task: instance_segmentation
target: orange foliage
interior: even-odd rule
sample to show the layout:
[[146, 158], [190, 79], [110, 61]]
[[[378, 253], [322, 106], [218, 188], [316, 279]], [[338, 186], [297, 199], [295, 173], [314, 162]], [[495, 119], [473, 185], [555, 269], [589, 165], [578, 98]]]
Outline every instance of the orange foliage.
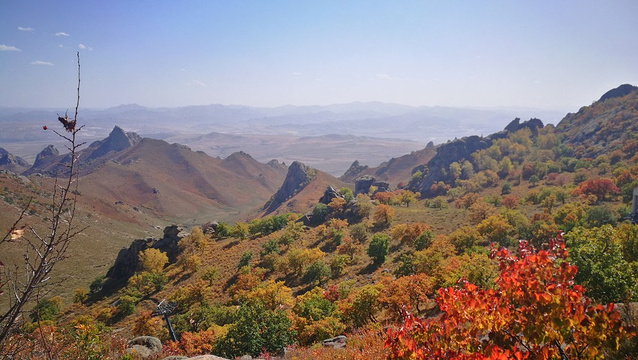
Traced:
[[603, 178], [598, 178], [596, 179], [590, 179], [580, 183], [578, 187], [573, 192], [574, 195], [592, 195], [596, 196], [598, 202], [603, 201], [610, 195], [618, 194], [620, 191], [611, 179]]
[[548, 251], [536, 251], [525, 242], [520, 242], [518, 258], [505, 249], [491, 252], [500, 263], [500, 274], [494, 289], [482, 289], [470, 283], [465, 283], [457, 288], [439, 289], [438, 305], [443, 313], [439, 318], [421, 320], [405, 311], [401, 328], [397, 330], [389, 329], [386, 345], [391, 350], [390, 359], [522, 359], [593, 358], [601, 355], [603, 348], [617, 348], [619, 340], [628, 335], [622, 324], [619, 313], [614, 310], [613, 304], [606, 306], [592, 304], [584, 294], [586, 289], [573, 283], [577, 268], [566, 262], [567, 254], [564, 243], [559, 240], [552, 240]]
[[199, 355], [209, 354], [211, 351], [215, 342], [215, 335], [213, 329], [196, 332], [182, 332], [179, 342], [169, 341], [165, 344], [163, 352], [166, 354], [174, 354], [185, 355], [191, 357]]

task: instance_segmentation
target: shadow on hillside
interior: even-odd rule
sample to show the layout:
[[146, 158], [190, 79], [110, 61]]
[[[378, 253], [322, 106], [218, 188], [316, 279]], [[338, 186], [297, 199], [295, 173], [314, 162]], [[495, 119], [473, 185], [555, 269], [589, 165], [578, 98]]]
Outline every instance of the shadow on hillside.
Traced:
[[241, 242], [238, 240], [234, 240], [223, 246], [222, 249], [226, 250], [231, 248], [239, 244]]
[[170, 279], [172, 281], [174, 281], [174, 285], [177, 285], [193, 276], [192, 275], [194, 274], [191, 272], [192, 273], [187, 273], [183, 274], [177, 278], [178, 276], [178, 274], [173, 275]]
[[382, 264], [376, 264], [372, 263], [367, 266], [361, 269], [358, 273], [360, 275], [370, 274], [377, 270], [380, 266]]
[[227, 280], [224, 284], [223, 286], [223, 290], [224, 292], [228, 290], [230, 287], [231, 286], [237, 282], [238, 274], [235, 274]]

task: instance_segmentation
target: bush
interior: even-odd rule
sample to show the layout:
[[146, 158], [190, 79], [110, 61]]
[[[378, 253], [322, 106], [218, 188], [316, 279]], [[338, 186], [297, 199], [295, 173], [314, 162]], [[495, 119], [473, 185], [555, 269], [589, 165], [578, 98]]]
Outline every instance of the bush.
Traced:
[[253, 305], [244, 305], [240, 307], [236, 315], [238, 320], [231, 326], [227, 334], [216, 343], [214, 353], [229, 358], [233, 358], [247, 354], [256, 357], [265, 352], [272, 354], [280, 354], [286, 346], [294, 344], [296, 336], [296, 332], [292, 328], [292, 323], [284, 311], [278, 310], [274, 311], [270, 310], [266, 310], [263, 306], [257, 304]]
[[40, 300], [34, 308], [30, 313], [29, 316], [32, 322], [35, 322], [49, 320], [54, 320], [56, 315], [59, 313], [61, 302], [61, 297], [55, 297], [53, 298]]
[[610, 207], [606, 205], [601, 206], [596, 206], [589, 209], [586, 212], [584, 222], [589, 227], [599, 227], [608, 224], [615, 226], [618, 221], [618, 216], [616, 212]]
[[245, 266], [249, 266], [253, 256], [253, 253], [249, 251], [247, 251], [243, 253], [238, 264], [237, 268], [240, 269]]
[[305, 283], [310, 284], [317, 282], [317, 283], [321, 284], [331, 276], [331, 271], [330, 267], [321, 260], [317, 260], [312, 263], [307, 267], [305, 272], [301, 280]]
[[382, 233], [378, 233], [373, 236], [367, 251], [368, 255], [372, 258], [375, 265], [379, 265], [385, 262], [386, 257], [389, 251], [389, 243], [390, 239], [388, 235]]
[[119, 297], [119, 302], [117, 306], [117, 311], [124, 316], [132, 315], [135, 311], [137, 302], [139, 301], [139, 298], [134, 296], [128, 295], [123, 295]]

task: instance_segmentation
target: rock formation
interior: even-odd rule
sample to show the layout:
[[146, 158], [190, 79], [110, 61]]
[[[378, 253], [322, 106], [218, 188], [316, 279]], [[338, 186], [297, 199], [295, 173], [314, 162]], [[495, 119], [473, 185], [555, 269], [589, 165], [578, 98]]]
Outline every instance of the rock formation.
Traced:
[[139, 253], [150, 248], [155, 248], [167, 254], [170, 264], [176, 261], [178, 253], [178, 243], [181, 238], [180, 234], [181, 230], [177, 225], [172, 225], [164, 228], [164, 236], [160, 239], [156, 240], [151, 238], [134, 240], [128, 248], [122, 248], [119, 253], [112, 267], [107, 272], [106, 276], [109, 282], [118, 284], [126, 281], [140, 268], [139, 258]]
[[104, 156], [110, 152], [117, 152], [123, 150], [136, 144], [141, 140], [140, 136], [133, 132], [123, 132], [125, 131], [116, 125], [107, 138], [92, 143], [87, 150], [91, 153], [86, 158], [87, 162]]
[[6, 170], [17, 173], [20, 173], [25, 170], [30, 166], [26, 161], [19, 157], [13, 155], [4, 149], [0, 147], [0, 169]]
[[335, 198], [344, 198], [343, 195], [331, 186], [328, 186], [322, 197], [319, 200], [319, 202], [327, 205], [328, 204]]
[[279, 189], [273, 196], [264, 206], [266, 213], [270, 213], [279, 207], [284, 202], [292, 197], [300, 191], [314, 179], [315, 174], [315, 170], [295, 160], [290, 166], [286, 177], [282, 185]]

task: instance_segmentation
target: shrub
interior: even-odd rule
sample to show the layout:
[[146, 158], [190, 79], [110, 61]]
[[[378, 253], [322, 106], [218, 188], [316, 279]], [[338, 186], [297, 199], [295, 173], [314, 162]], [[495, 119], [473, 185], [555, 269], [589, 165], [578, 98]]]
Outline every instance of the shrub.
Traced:
[[294, 344], [296, 336], [296, 332], [292, 329], [292, 323], [284, 311], [278, 310], [274, 311], [265, 309], [262, 305], [242, 305], [236, 313], [237, 319], [230, 327], [227, 334], [218, 341], [215, 345], [214, 352], [228, 358], [233, 358], [247, 354], [256, 357], [265, 351], [271, 354], [279, 354], [286, 346]]
[[249, 266], [253, 256], [253, 253], [249, 251], [247, 251], [243, 253], [238, 264], [237, 268], [240, 269], [246, 266]]
[[301, 280], [305, 283], [308, 284], [318, 283], [321, 284], [331, 276], [331, 271], [330, 267], [321, 260], [317, 260], [312, 263], [307, 267]]
[[373, 236], [367, 251], [368, 254], [372, 259], [375, 265], [379, 265], [386, 261], [385, 260], [389, 250], [389, 243], [390, 239], [388, 235], [382, 233], [378, 233]]
[[147, 271], [152, 273], [156, 273], [161, 272], [164, 267], [168, 262], [168, 256], [164, 253], [157, 249], [149, 248], [140, 253], [139, 258], [141, 265], [142, 271]]
[[31, 311], [29, 315], [30, 319], [34, 322], [49, 320], [54, 320], [56, 315], [59, 313], [61, 302], [61, 297], [52, 297], [54, 298], [40, 300], [37, 304]]

